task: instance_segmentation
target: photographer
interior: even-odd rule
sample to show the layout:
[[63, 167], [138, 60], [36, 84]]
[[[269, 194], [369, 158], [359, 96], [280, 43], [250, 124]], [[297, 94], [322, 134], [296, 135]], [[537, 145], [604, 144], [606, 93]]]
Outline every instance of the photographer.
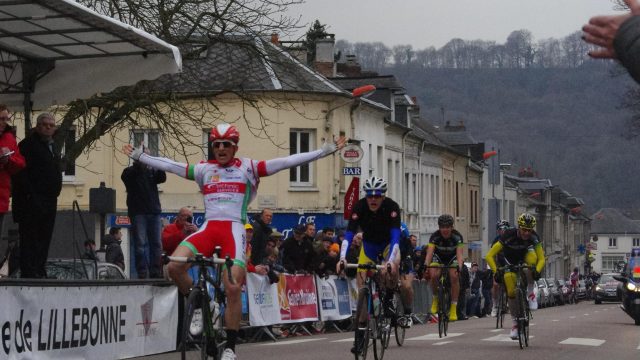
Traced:
[[162, 243], [163, 251], [168, 254], [172, 254], [177, 247], [184, 238], [198, 230], [197, 226], [193, 224], [193, 212], [188, 208], [183, 206], [179, 211], [174, 223], [165, 226], [162, 232]]

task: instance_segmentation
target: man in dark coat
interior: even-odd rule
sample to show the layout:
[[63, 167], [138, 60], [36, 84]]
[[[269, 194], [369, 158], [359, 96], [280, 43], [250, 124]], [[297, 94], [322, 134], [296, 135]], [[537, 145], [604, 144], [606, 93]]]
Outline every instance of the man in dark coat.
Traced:
[[291, 273], [300, 272], [305, 272], [309, 273], [312, 271], [313, 259], [315, 254], [312, 243], [305, 236], [305, 225], [299, 224], [293, 230], [293, 236], [287, 238], [283, 244], [283, 249], [284, 253], [283, 258], [283, 264], [287, 272]]
[[47, 278], [45, 267], [55, 222], [57, 206], [57, 199], [62, 189], [62, 177], [60, 156], [54, 147], [53, 136], [56, 128], [54, 115], [48, 113], [42, 113], [37, 118], [36, 126], [33, 132], [19, 143], [20, 152], [25, 159], [26, 168], [12, 177], [13, 193], [13, 201], [12, 206], [14, 221], [19, 224], [20, 246], [20, 269], [22, 278]]
[[[252, 245], [251, 254], [251, 263], [257, 267], [262, 267], [266, 261], [266, 244], [272, 232], [270, 225], [273, 218], [273, 214], [272, 209], [264, 208], [258, 216], [256, 216], [252, 225], [253, 227], [253, 235], [251, 245]], [[262, 273], [261, 268], [256, 269], [258, 273]]]
[[164, 171], [150, 168], [138, 161], [134, 161], [132, 165], [124, 169], [121, 178], [126, 187], [128, 215], [131, 220], [131, 227], [135, 256], [135, 268], [138, 278], [163, 278], [161, 260], [162, 245], [161, 236], [161, 208], [157, 184], [166, 182], [166, 175]]

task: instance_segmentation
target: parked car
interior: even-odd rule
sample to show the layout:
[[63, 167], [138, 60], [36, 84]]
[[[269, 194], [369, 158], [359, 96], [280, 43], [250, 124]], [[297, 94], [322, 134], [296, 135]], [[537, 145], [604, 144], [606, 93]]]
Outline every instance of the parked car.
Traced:
[[595, 288], [594, 300], [595, 304], [600, 304], [604, 301], [621, 301], [620, 295], [617, 289], [620, 282], [614, 279], [613, 276], [619, 274], [615, 273], [608, 273], [601, 276], [598, 283]]
[[[127, 278], [124, 272], [116, 265], [109, 263], [86, 259], [47, 259], [45, 266], [48, 278], [63, 280], [77, 280], [81, 279], [100, 280], [121, 280]], [[19, 268], [12, 276], [17, 278], [21, 277]]]
[[563, 286], [560, 281], [554, 278], [548, 278], [547, 281], [551, 287], [554, 297], [554, 301], [556, 305], [564, 305], [565, 301], [564, 300]]
[[551, 306], [552, 302], [552, 295], [549, 287], [547, 283], [545, 278], [541, 278], [537, 281], [538, 287], [538, 306], [541, 308]]

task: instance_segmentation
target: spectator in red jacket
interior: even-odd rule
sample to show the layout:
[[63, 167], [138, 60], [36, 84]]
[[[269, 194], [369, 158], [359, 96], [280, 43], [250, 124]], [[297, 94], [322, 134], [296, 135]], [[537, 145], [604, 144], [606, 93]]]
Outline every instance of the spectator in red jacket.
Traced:
[[165, 226], [162, 232], [162, 242], [163, 250], [168, 254], [172, 254], [177, 247], [184, 238], [198, 230], [198, 227], [193, 222], [193, 212], [188, 208], [183, 206], [179, 211], [174, 223]]
[[16, 140], [16, 132], [15, 127], [8, 125], [11, 117], [7, 105], [0, 105], [0, 237], [2, 236], [4, 217], [9, 207], [9, 200], [11, 189], [11, 176], [21, 170], [25, 167], [25, 161], [19, 150]]

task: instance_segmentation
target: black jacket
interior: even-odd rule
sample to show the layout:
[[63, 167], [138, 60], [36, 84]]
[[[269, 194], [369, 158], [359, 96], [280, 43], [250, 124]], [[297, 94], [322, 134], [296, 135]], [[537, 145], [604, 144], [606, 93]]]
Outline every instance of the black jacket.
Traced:
[[313, 260], [315, 254], [312, 243], [304, 237], [300, 243], [292, 236], [285, 240], [282, 247], [284, 252], [283, 259], [283, 265], [287, 272], [292, 273], [299, 271], [312, 272]]
[[482, 273], [481, 277], [482, 283], [482, 289], [486, 290], [488, 289], [492, 289], [493, 285], [493, 274], [492, 270], [488, 269], [481, 272]]
[[12, 193], [13, 199], [12, 206], [14, 221], [19, 222], [30, 216], [38, 215], [56, 208], [57, 200], [62, 188], [62, 180], [61, 163], [59, 155], [55, 155], [56, 151], [50, 150], [48, 141], [42, 139], [38, 133], [34, 132], [18, 144], [21, 153], [25, 159], [26, 167], [12, 177]]
[[120, 245], [121, 241], [116, 240], [111, 234], [108, 234], [103, 237], [102, 243], [105, 247], [105, 261], [116, 265], [120, 267], [124, 272], [125, 266], [123, 252]]
[[127, 193], [127, 198], [128, 216], [148, 214], [161, 214], [161, 208], [157, 184], [166, 182], [166, 172], [159, 170], [151, 169], [139, 162], [135, 162], [134, 164], [124, 169], [121, 178], [125, 185]]
[[618, 58], [622, 64], [629, 72], [636, 82], [640, 82], [640, 41], [640, 16], [633, 16], [623, 22], [618, 30], [613, 44]]
[[460, 286], [461, 290], [464, 290], [469, 289], [470, 285], [470, 280], [469, 271], [467, 266], [463, 264], [462, 269], [462, 270], [459, 275]]
[[263, 222], [259, 215], [255, 217], [253, 225], [253, 236], [251, 242], [251, 261], [253, 265], [261, 265], [265, 263], [266, 243], [269, 237], [272, 232], [271, 228]]

